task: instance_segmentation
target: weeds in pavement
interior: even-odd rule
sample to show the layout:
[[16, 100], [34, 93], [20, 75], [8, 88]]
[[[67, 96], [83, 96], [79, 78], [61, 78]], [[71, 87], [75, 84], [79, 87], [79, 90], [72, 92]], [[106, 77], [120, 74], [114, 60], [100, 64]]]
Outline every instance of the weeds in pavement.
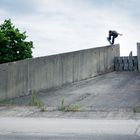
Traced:
[[63, 98], [62, 97], [60, 110], [64, 112], [76, 112], [80, 111], [80, 108], [78, 104], [76, 103], [66, 106], [65, 105], [65, 99]]
[[65, 102], [63, 97], [61, 101], [61, 105], [60, 109], [61, 111], [65, 111], [65, 107], [64, 102]]
[[76, 112], [80, 111], [80, 108], [78, 104], [76, 103], [69, 105], [66, 110], [68, 112]]
[[46, 109], [43, 102], [40, 100], [39, 99], [37, 96], [37, 92], [35, 91], [36, 90], [32, 91], [31, 99], [29, 103], [30, 106], [37, 106], [42, 112], [46, 111]]
[[136, 106], [138, 107], [135, 106], [133, 109], [133, 112], [136, 113], [140, 113], [140, 107]]

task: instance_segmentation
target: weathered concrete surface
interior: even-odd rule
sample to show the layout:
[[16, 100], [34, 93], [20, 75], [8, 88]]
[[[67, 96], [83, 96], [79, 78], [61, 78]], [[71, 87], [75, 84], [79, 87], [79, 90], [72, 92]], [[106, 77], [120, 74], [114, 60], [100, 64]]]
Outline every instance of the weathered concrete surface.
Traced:
[[[46, 112], [37, 112], [39, 111], [35, 109], [34, 108], [32, 112], [29, 108], [25, 113], [20, 112], [20, 107], [14, 107], [15, 115], [14, 114], [11, 107], [8, 112], [6, 109], [0, 110], [0, 116], [6, 116], [6, 114], [10, 116], [20, 116], [43, 117], [76, 117], [98, 118], [103, 118], [136, 119], [140, 119], [140, 105], [140, 73], [136, 72], [113, 72], [107, 74], [101, 75], [88, 80], [86, 80], [69, 85], [56, 90], [48, 91], [41, 92], [39, 97], [38, 97], [45, 105], [48, 111]], [[28, 104], [30, 100], [30, 96], [25, 96], [27, 97], [18, 98], [14, 100], [12, 100], [12, 102], [17, 104], [28, 105]], [[71, 107], [75, 108], [80, 111], [78, 112], [71, 111], [69, 112], [64, 112], [60, 111], [61, 109], [62, 103], [62, 99], [64, 99], [64, 106], [68, 109]], [[136, 111], [136, 113], [133, 112]]]
[[120, 73], [116, 72], [112, 72], [114, 73], [110, 73], [95, 77], [95, 78], [84, 81], [59, 89], [55, 91], [46, 92], [42, 93], [39, 97], [44, 103], [47, 107], [52, 107], [57, 108], [55, 109], [61, 108], [61, 102], [63, 97], [65, 106], [67, 106], [71, 104], [78, 104], [82, 111], [83, 110], [88, 110], [92, 111], [99, 110], [104, 111], [109, 111], [113, 110], [114, 111], [120, 109], [130, 109], [136, 106], [140, 106], [140, 74], [136, 72], [137, 73], [125, 72]]
[[59, 87], [66, 84], [75, 82], [90, 78], [99, 74], [114, 70], [114, 65], [113, 61], [115, 56], [119, 56], [120, 52], [119, 45], [117, 44], [112, 47], [108, 46], [83, 50], [67, 53], [50, 56], [43, 57], [31, 59], [10, 63], [8, 63], [0, 65], [0, 100], [17, 97], [29, 94], [33, 90], [39, 91], [44, 89], [48, 89], [52, 88]]
[[43, 118], [42, 120], [38, 118], [1, 118], [0, 121], [1, 126], [0, 127], [0, 132], [6, 134], [16, 132], [14, 133], [20, 134], [24, 133], [25, 134], [32, 134], [36, 135], [36, 136], [41, 134], [46, 136], [51, 135], [56, 135], [61, 134], [59, 135], [66, 134], [91, 134], [99, 134], [97, 135], [106, 134], [116, 134], [125, 135], [123, 134], [135, 135], [140, 136], [140, 131], [138, 131], [140, 124], [140, 120], [108, 120], [101, 120], [81, 119], [51, 119]]
[[137, 51], [138, 63], [138, 69], [140, 73], [140, 43], [137, 43]]
[[133, 113], [135, 112], [128, 110], [130, 111], [125, 110], [113, 111], [86, 111], [80, 112], [82, 111], [77, 112], [69, 111], [71, 112], [55, 111], [47, 111], [43, 112], [38, 109], [37, 107], [21, 106], [1, 106], [0, 109], [0, 118], [3, 117], [18, 117], [27, 118], [25, 117], [34, 118], [78, 118], [83, 119], [81, 118], [90, 119], [105, 119], [110, 120], [115, 119], [124, 120], [140, 120], [140, 113]]

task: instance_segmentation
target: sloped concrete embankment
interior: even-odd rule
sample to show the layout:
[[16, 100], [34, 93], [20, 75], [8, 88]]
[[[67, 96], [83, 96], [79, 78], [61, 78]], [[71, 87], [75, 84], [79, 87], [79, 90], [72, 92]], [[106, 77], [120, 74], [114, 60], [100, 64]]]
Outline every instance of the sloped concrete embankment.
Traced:
[[73, 83], [75, 84], [69, 84], [58, 89], [47, 91], [42, 91], [37, 97], [38, 102], [43, 103], [44, 112], [41, 107], [40, 108], [28, 106], [31, 100], [31, 96], [26, 96], [10, 100], [13, 105], [0, 107], [0, 117], [45, 117], [54, 118], [52, 117], [68, 118], [73, 117], [80, 118], [111, 119], [140, 119], [140, 80], [140, 73], [138, 72], [120, 71], [122, 72], [113, 72], [105, 74], [85, 80], [78, 82]]
[[34, 90], [39, 91], [45, 89], [49, 89], [57, 87], [61, 87], [61, 86], [66, 84], [75, 82], [90, 78], [100, 74], [105, 73], [109, 71], [113, 71], [114, 69], [113, 61], [115, 56], [119, 56], [120, 52], [119, 45], [114, 45], [114, 47], [110, 47], [108, 46], [102, 47], [83, 50], [67, 53], [49, 56], [37, 58], [29, 59], [21, 61], [11, 63], [1, 64], [0, 67], [0, 100], [4, 100], [4, 99], [17, 97], [27, 95], [32, 91]]

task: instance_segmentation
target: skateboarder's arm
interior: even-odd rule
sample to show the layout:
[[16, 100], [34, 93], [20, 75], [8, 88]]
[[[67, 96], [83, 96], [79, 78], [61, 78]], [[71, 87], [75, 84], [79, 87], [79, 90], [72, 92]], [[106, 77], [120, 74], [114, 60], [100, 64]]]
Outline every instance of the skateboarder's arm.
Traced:
[[123, 34], [118, 33], [118, 35], [122, 36]]

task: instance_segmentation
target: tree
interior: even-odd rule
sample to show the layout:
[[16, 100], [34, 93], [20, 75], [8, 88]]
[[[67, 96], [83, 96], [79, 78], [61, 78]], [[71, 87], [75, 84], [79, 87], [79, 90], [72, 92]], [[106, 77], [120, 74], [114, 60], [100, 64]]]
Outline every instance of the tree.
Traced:
[[14, 27], [10, 19], [6, 20], [5, 20], [3, 24], [0, 25], [0, 63], [4, 63], [9, 62], [21, 60], [28, 58], [32, 58], [32, 54], [33, 42], [31, 41], [26, 41], [27, 35], [26, 37], [26, 32], [20, 33], [19, 29]]

